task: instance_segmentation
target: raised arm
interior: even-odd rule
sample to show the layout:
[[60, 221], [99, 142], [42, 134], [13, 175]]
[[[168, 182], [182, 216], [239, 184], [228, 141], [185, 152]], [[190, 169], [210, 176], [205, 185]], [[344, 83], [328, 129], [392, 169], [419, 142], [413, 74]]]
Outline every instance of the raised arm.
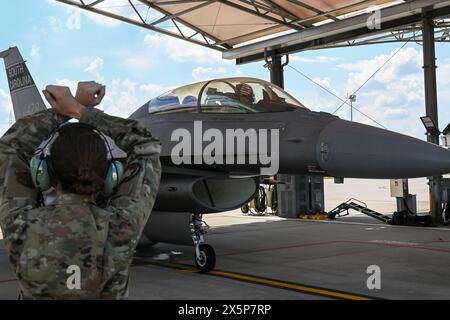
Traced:
[[37, 190], [24, 182], [31, 182], [30, 175], [29, 162], [35, 151], [42, 141], [48, 138], [52, 130], [68, 120], [69, 118], [60, 115], [53, 110], [48, 109], [18, 120], [0, 140], [0, 225], [3, 232], [6, 247], [9, 253], [13, 263], [18, 259], [20, 252], [20, 247], [24, 240], [26, 228], [26, 211], [35, 208], [37, 204]]

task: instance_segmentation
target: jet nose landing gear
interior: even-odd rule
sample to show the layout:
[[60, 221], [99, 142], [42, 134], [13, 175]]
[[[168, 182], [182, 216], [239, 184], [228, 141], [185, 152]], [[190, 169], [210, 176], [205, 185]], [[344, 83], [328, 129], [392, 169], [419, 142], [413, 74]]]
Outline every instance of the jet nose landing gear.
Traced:
[[204, 235], [210, 227], [202, 220], [202, 214], [193, 214], [191, 217], [190, 228], [193, 241], [195, 248], [195, 254], [194, 258], [196, 266], [201, 273], [207, 273], [213, 270], [216, 264], [216, 255], [214, 250], [211, 245], [205, 244]]
[[207, 244], [202, 244], [196, 247], [195, 259], [195, 263], [198, 269], [203, 273], [207, 273], [213, 270], [216, 264], [216, 257], [214, 249], [209, 245]]

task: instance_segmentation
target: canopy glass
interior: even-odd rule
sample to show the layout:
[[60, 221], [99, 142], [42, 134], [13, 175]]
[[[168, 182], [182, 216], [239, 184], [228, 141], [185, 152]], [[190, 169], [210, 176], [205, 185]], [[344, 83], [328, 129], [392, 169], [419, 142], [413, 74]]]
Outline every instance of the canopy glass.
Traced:
[[202, 82], [189, 85], [178, 88], [164, 94], [150, 101], [148, 105], [150, 114], [160, 113], [189, 112], [216, 113], [264, 113], [293, 111], [300, 108], [306, 108], [300, 102], [282, 89], [268, 82], [262, 80], [251, 78], [230, 78], [226, 79], [220, 79]]

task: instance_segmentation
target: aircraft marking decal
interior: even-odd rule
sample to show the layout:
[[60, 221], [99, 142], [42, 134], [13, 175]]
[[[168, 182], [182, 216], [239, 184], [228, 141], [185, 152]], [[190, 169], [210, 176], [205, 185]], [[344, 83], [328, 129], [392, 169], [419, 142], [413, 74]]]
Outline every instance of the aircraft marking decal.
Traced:
[[28, 87], [34, 86], [35, 84], [29, 72], [25, 62], [22, 62], [11, 66], [6, 69], [10, 91], [12, 93], [19, 91]]

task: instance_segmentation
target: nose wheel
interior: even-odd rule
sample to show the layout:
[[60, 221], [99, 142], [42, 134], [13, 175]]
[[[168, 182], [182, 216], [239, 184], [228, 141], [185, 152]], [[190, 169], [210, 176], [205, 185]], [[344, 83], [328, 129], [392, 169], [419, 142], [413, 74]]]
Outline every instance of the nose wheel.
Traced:
[[207, 273], [213, 270], [216, 264], [216, 255], [213, 247], [205, 243], [204, 235], [210, 227], [202, 220], [202, 215], [198, 214], [192, 214], [190, 225], [192, 237], [195, 248], [195, 252], [194, 259], [196, 266], [201, 273]]
[[198, 248], [199, 254], [195, 253], [195, 263], [200, 272], [205, 273], [207, 273], [213, 270], [216, 264], [216, 257], [214, 249], [210, 245], [206, 244], [201, 244]]

